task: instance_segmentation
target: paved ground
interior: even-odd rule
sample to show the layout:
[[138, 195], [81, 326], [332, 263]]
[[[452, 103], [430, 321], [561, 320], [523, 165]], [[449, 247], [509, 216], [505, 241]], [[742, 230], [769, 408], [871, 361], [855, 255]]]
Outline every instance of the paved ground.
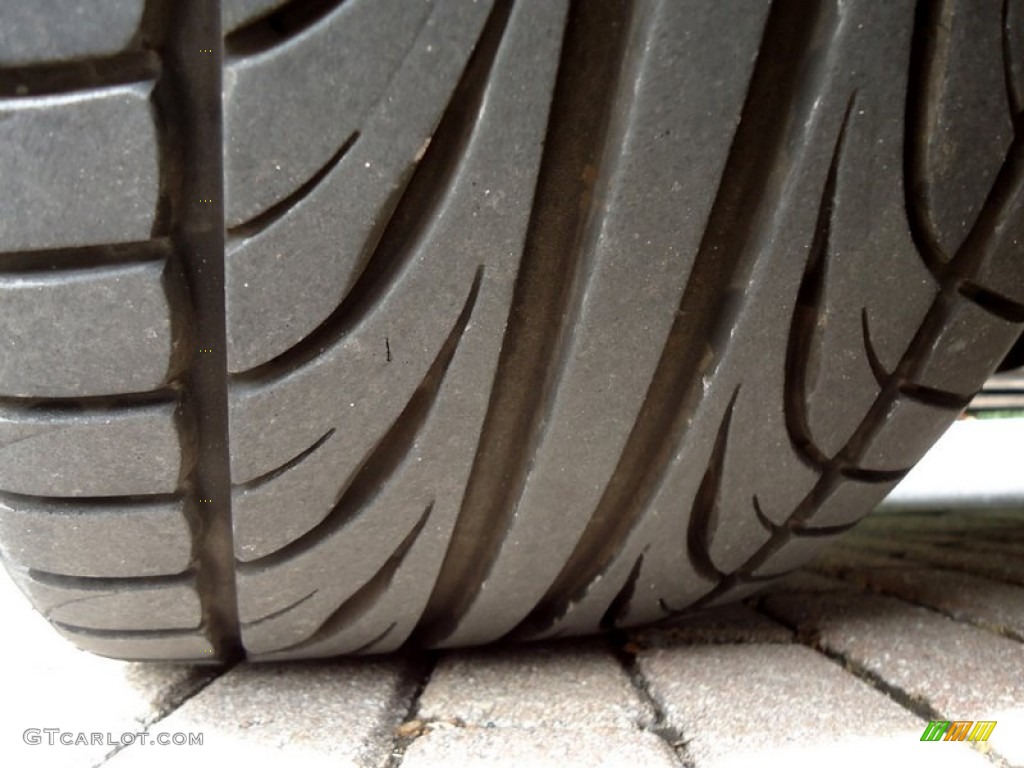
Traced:
[[[7, 766], [219, 766], [369, 766], [415, 768], [450, 766], [772, 766], [988, 766], [1024, 766], [1024, 512], [977, 511], [969, 513], [906, 513], [872, 516], [812, 565], [743, 604], [717, 609], [671, 629], [636, 632], [608, 639], [516, 648], [297, 665], [239, 666], [229, 671], [116, 662], [75, 651], [51, 631], [7, 581], [0, 578], [0, 610], [5, 618], [5, 654], [0, 661], [0, 764]], [[50, 746], [45, 728], [118, 740], [122, 734], [202, 734], [203, 746], [173, 746], [89, 744]], [[919, 741], [928, 720], [997, 720], [987, 744]], [[25, 744], [24, 731], [39, 728], [39, 745]]]

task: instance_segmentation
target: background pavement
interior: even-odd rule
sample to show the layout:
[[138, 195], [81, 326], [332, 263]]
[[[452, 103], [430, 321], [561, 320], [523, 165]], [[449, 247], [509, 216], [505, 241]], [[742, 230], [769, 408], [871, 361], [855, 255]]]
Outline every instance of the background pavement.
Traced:
[[[0, 763], [9, 766], [268, 766], [339, 766], [423, 768], [443, 766], [788, 766], [857, 765], [1024, 766], [1024, 512], [991, 510], [875, 514], [811, 564], [743, 603], [714, 609], [675, 627], [543, 645], [302, 664], [240, 665], [230, 670], [110, 661], [75, 650], [50, 629], [5, 577], [0, 583], [0, 613], [5, 619], [5, 653], [0, 662]], [[150, 741], [160, 734], [203, 733], [202, 746], [135, 744], [47, 745], [24, 744], [23, 732], [30, 728], [105, 734], [144, 733]], [[919, 741], [928, 720], [995, 720], [999, 723], [986, 744]]]

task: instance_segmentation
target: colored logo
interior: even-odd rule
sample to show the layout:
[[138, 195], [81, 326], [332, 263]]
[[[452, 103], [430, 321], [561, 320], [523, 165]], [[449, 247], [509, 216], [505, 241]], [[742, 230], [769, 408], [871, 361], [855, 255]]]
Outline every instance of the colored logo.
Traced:
[[920, 741], [987, 741], [998, 721], [930, 721], [921, 737]]

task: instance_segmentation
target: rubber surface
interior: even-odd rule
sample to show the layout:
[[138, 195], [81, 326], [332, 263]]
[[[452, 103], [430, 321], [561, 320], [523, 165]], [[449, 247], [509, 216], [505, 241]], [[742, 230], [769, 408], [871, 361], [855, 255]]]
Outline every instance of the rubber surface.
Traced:
[[5, 565], [56, 628], [86, 649], [125, 658], [279, 659], [548, 637], [651, 622], [743, 595], [794, 567], [872, 508], [939, 436], [1020, 336], [1024, 319], [1024, 2], [669, 0], [576, 1], [250, 0], [114, 3], [86, 22], [68, 2], [17, 2], [0, 35], [0, 307], [6, 330], [0, 362], [0, 544]]

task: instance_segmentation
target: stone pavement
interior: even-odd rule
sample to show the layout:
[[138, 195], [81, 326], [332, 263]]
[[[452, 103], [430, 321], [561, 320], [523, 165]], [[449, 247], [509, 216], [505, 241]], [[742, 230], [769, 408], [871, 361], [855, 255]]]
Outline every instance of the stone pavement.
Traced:
[[[0, 611], [5, 620], [0, 665], [0, 765], [132, 768], [136, 766], [333, 766], [436, 768], [443, 766], [694, 766], [700, 768], [739, 766], [1024, 766], [1024, 511], [979, 510], [966, 513], [894, 513], [874, 515], [809, 565], [744, 602], [706, 612], [674, 627], [621, 633], [613, 637], [526, 646], [300, 664], [240, 665], [230, 670], [111, 661], [76, 651], [49, 629], [5, 578], [0, 579]], [[984, 744], [919, 741], [928, 720], [996, 720], [992, 737]], [[98, 744], [49, 745], [47, 729], [102, 736]], [[151, 745], [159, 735], [202, 733], [203, 745]], [[23, 733], [38, 728], [41, 745], [26, 744]], [[142, 734], [129, 746], [115, 744], [122, 734]]]

